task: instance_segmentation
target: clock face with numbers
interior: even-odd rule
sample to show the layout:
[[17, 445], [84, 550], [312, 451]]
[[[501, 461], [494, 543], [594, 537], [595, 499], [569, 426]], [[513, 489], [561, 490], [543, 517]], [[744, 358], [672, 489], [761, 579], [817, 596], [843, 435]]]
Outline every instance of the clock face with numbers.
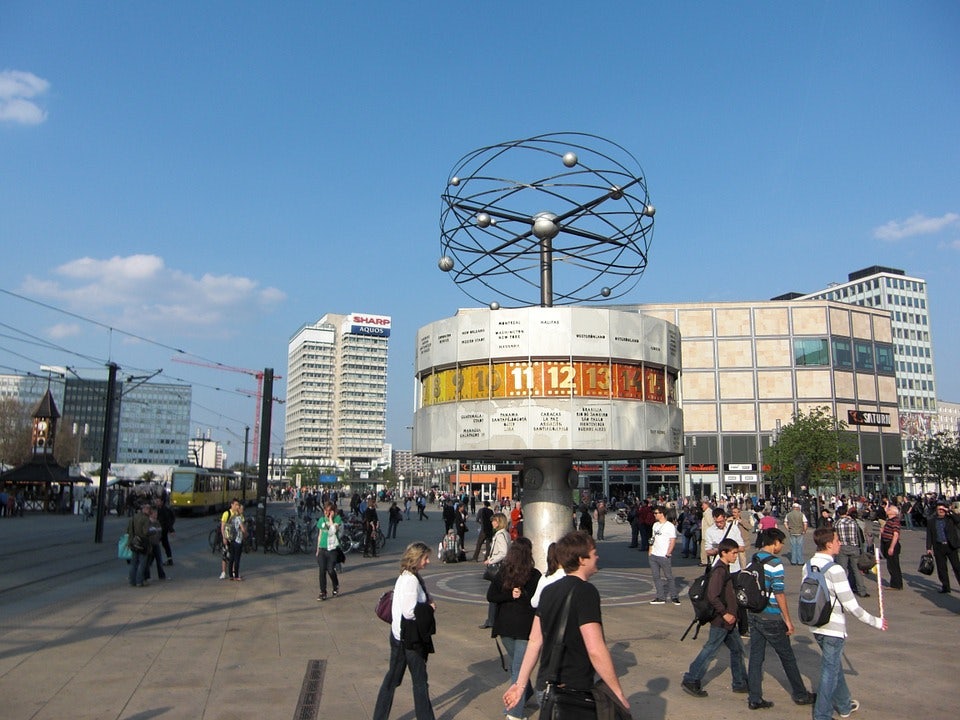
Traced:
[[675, 378], [662, 368], [645, 366], [639, 363], [583, 361], [540, 360], [536, 361], [489, 362], [444, 369], [426, 375], [422, 380], [423, 404], [429, 405], [476, 400], [523, 398], [583, 398], [622, 399], [662, 403], [666, 401], [666, 386], [675, 384]]

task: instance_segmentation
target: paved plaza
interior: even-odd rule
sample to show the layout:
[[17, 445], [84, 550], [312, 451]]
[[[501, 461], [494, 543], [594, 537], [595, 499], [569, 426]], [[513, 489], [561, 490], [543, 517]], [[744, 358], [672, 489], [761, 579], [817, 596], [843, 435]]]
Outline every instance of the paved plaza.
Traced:
[[[215, 517], [178, 518], [171, 580], [133, 589], [126, 582], [126, 563], [116, 559], [116, 541], [126, 525], [126, 518], [107, 517], [103, 544], [94, 544], [94, 524], [69, 515], [0, 519], [0, 693], [4, 720], [152, 719], [335, 718], [349, 720], [370, 718], [388, 658], [387, 626], [373, 616], [375, 601], [396, 579], [400, 551], [410, 541], [423, 540], [435, 547], [443, 531], [439, 510], [431, 508], [428, 521], [405, 520], [378, 559], [349, 555], [338, 598], [318, 603], [317, 569], [312, 555], [249, 554], [242, 557], [243, 582], [218, 581], [220, 563], [206, 542]], [[644, 553], [628, 548], [629, 527], [610, 523], [599, 549], [601, 571], [594, 579], [603, 599], [605, 634], [635, 718], [647, 720], [692, 717], [726, 720], [747, 715], [746, 696], [733, 694], [723, 651], [703, 679], [710, 698], [700, 701], [681, 692], [679, 680], [705, 639], [678, 641], [693, 613], [684, 590], [700, 570], [694, 561], [676, 560], [684, 605], [649, 606], [654, 593]], [[890, 630], [884, 634], [849, 618], [845, 666], [853, 696], [862, 702], [858, 716], [880, 720], [909, 717], [947, 718], [956, 715], [954, 667], [960, 616], [960, 592], [940, 596], [938, 581], [915, 572], [924, 541], [923, 531], [905, 531], [903, 561], [906, 590], [883, 593]], [[430, 692], [438, 719], [478, 720], [502, 717], [500, 698], [508, 679], [488, 631], [477, 629], [487, 613], [479, 564], [445, 565], [433, 562], [424, 575], [437, 601], [437, 653], [429, 658]], [[768, 651], [764, 695], [776, 705], [758, 717], [809, 719], [811, 708], [794, 706], [777, 657]], [[798, 628], [794, 646], [803, 676], [811, 686], [819, 671], [819, 652], [807, 628]], [[397, 691], [392, 718], [414, 719], [409, 675]], [[787, 565], [788, 598], [795, 604], [801, 569]], [[877, 613], [876, 583], [868, 580], [867, 610]], [[281, 516], [290, 506], [273, 505], [269, 512]]]

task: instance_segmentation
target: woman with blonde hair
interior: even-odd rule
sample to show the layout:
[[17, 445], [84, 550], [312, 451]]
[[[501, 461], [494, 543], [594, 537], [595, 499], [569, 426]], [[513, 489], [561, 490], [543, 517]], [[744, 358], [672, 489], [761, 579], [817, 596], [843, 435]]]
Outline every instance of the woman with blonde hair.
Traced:
[[[506, 516], [502, 513], [494, 513], [492, 520], [492, 524], [494, 532], [490, 545], [490, 552], [484, 562], [485, 566], [484, 578], [490, 580], [496, 574], [500, 564], [506, 557], [511, 543], [508, 530], [509, 524]], [[488, 615], [484, 623], [478, 626], [482, 629], [493, 628], [496, 604], [491, 602], [488, 605]]]
[[427, 592], [421, 573], [430, 560], [431, 549], [423, 542], [414, 542], [407, 546], [400, 561], [401, 572], [395, 583], [393, 594], [390, 642], [390, 663], [378, 694], [373, 716], [373, 720], [388, 720], [391, 711], [395, 690], [401, 684], [405, 670], [409, 668], [412, 681], [416, 720], [434, 720], [435, 716], [429, 696], [426, 663], [428, 654], [434, 652], [432, 636], [436, 631], [434, 613], [436, 606]]

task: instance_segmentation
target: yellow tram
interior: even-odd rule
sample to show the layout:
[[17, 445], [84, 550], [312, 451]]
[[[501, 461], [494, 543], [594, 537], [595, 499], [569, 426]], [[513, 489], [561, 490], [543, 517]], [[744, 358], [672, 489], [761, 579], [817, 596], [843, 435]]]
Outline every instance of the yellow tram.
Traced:
[[199, 467], [178, 467], [172, 472], [170, 501], [173, 509], [181, 512], [208, 513], [226, 509], [233, 498], [239, 498], [244, 506], [255, 503], [257, 478], [253, 475], [244, 476], [237, 472]]

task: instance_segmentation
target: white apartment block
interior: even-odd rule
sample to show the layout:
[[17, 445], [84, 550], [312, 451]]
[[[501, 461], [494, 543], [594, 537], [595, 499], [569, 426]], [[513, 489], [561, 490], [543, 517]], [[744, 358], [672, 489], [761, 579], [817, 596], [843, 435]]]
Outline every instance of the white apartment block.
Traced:
[[937, 430], [946, 432], [956, 437], [960, 437], [960, 403], [949, 402], [938, 400], [938, 423]]
[[382, 454], [386, 428], [387, 366], [391, 319], [386, 316], [352, 313], [347, 315], [326, 314], [315, 324], [302, 326], [292, 337], [288, 345], [285, 448], [290, 460], [327, 467], [367, 469]]
[[890, 314], [892, 328], [901, 437], [904, 459], [920, 440], [934, 434], [937, 417], [937, 406], [935, 382], [935, 368], [929, 318], [929, 307], [926, 282], [920, 278], [907, 276], [903, 270], [879, 266], [872, 266], [849, 274], [847, 282], [833, 284], [822, 290], [804, 295], [798, 299], [828, 300], [881, 309]]

